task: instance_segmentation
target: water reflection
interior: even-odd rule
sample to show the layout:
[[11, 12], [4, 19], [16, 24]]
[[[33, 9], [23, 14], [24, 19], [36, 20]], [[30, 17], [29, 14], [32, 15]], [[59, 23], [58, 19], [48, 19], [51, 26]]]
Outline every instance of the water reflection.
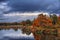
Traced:
[[15, 31], [12, 29], [8, 30], [1, 30], [0, 33], [0, 38], [1, 40], [4, 39], [4, 40], [8, 38], [10, 38], [8, 40], [9, 40], [10, 39], [16, 39], [14, 40], [18, 39], [23, 40], [24, 37], [24, 40], [26, 39], [27, 40], [27, 39], [31, 40], [29, 39], [34, 40], [33, 34], [31, 33], [30, 35], [22, 34], [22, 33], [21, 29], [18, 29], [18, 31]]

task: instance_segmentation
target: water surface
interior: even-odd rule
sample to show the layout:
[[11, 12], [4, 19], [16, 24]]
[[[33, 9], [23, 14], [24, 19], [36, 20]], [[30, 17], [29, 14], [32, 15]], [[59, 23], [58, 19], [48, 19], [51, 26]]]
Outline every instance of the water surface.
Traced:
[[18, 31], [15, 31], [12, 29], [8, 30], [0, 30], [0, 40], [34, 40], [34, 38], [32, 33], [29, 35], [23, 34], [21, 30], [19, 28]]

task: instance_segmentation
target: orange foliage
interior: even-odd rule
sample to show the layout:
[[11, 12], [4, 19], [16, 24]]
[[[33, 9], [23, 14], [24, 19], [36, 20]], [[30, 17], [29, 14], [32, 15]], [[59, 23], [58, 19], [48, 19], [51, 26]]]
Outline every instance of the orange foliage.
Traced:
[[34, 26], [38, 27], [41, 26], [52, 26], [52, 20], [48, 17], [45, 15], [41, 14], [34, 20], [33, 25]]

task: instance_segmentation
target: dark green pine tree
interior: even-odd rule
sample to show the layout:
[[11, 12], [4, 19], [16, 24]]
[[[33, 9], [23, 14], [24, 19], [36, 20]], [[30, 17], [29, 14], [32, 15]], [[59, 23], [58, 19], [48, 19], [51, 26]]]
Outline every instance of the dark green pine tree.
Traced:
[[56, 24], [58, 19], [56, 18], [58, 18], [56, 14], [52, 14], [54, 15], [50, 15], [50, 17], [52, 20], [52, 24], [55, 25]]

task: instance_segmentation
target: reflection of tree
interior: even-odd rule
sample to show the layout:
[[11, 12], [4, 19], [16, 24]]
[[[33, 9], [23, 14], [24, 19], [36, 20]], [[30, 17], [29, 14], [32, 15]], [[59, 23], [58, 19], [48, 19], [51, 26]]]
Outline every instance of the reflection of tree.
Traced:
[[15, 28], [13, 29], [16, 31], [19, 29]]
[[22, 29], [22, 33], [25, 34], [26, 32], [27, 35], [31, 34], [31, 31], [29, 27], [25, 27], [23, 28]]

